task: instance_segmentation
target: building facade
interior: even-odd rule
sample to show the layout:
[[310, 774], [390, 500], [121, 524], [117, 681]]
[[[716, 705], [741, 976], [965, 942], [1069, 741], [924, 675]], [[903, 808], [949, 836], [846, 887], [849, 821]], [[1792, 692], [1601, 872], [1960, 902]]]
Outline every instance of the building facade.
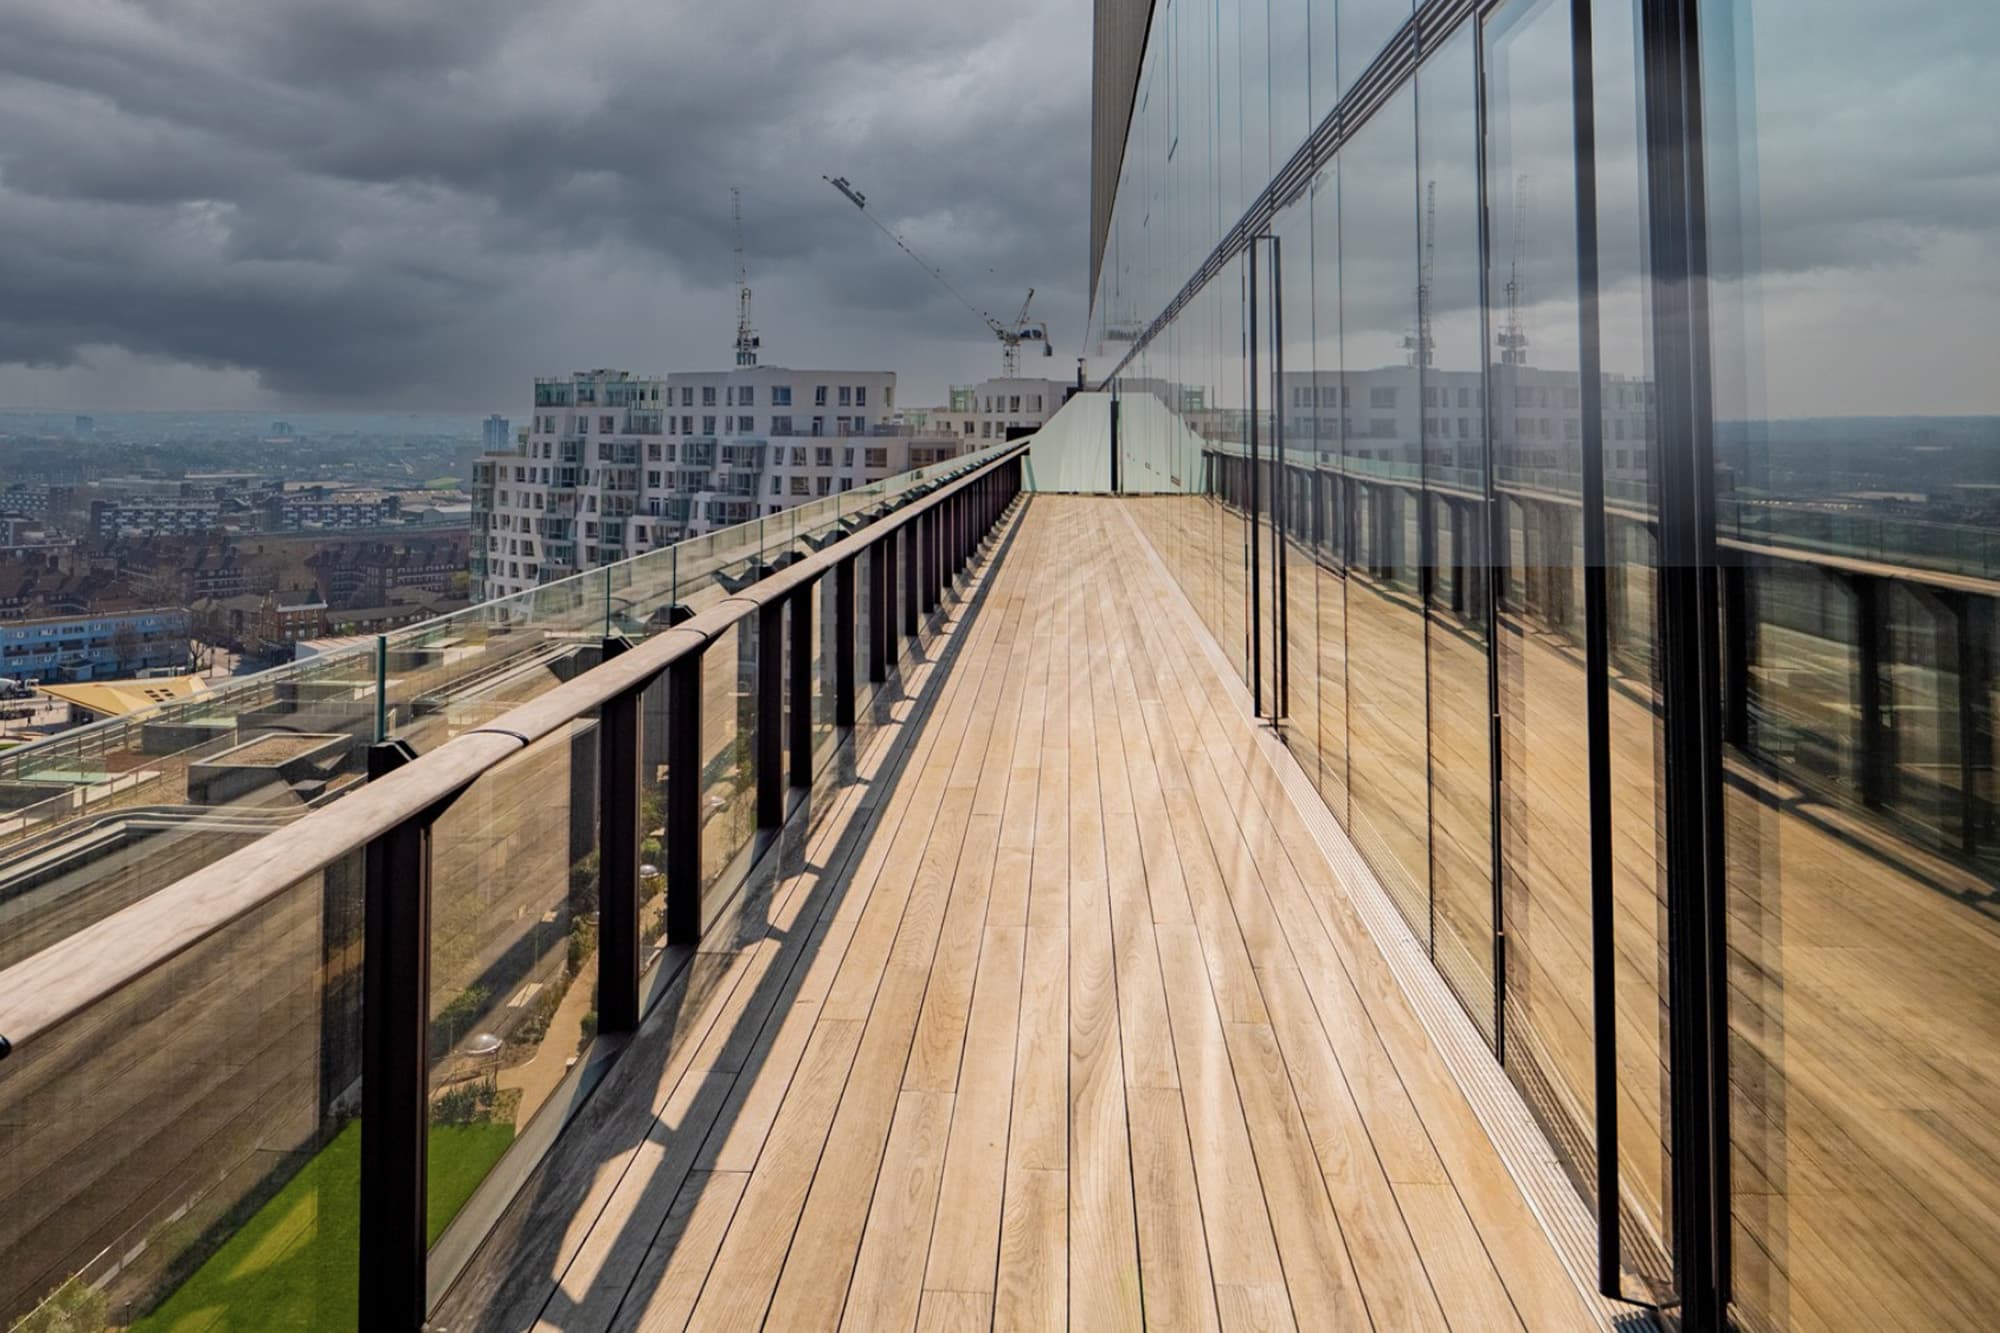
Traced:
[[946, 405], [907, 412], [904, 420], [920, 429], [957, 433], [966, 439], [992, 443], [1037, 428], [1054, 415], [1075, 387], [1061, 380], [1019, 377], [990, 379], [973, 385], [951, 386]]
[[159, 608], [134, 611], [6, 621], [0, 624], [0, 675], [12, 680], [62, 682], [127, 678], [146, 671], [183, 670], [189, 659], [189, 614], [180, 608]]
[[472, 596], [485, 600], [519, 592], [567, 575], [848, 490], [962, 452], [968, 447], [957, 433], [915, 431], [896, 424], [896, 377], [892, 372], [808, 371], [755, 365], [726, 371], [641, 378], [622, 371], [596, 370], [536, 381], [531, 423], [512, 448], [477, 460], [473, 492]]
[[[1090, 373], [1127, 406], [1115, 448], [1153, 544], [1525, 1103], [1597, 1220], [1578, 1263], [1613, 1297], [1667, 1307], [1685, 1327], [1962, 1327], [2000, 1304], [2000, 1169], [1967, 1130], [2000, 1112], [2000, 857], [1995, 722], [2000, 713], [2000, 397], [1969, 345], [1989, 360], [2000, 245], [1914, 178], [1913, 153], [1992, 189], [1992, 163], [1938, 141], [1969, 114], [1951, 95], [2000, 73], [1996, 30], [1937, 0], [1885, 17], [1791, 0], [1578, 0], [1099, 3]], [[1920, 69], [1936, 94], [1890, 98], [1883, 83]], [[1877, 223], [1844, 222], [1864, 200], [1889, 200]]]

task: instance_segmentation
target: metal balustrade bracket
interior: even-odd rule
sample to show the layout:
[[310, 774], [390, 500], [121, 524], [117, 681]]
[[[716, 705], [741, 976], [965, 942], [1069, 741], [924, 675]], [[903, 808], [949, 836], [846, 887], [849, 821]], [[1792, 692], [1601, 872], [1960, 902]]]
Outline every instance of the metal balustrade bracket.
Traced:
[[757, 615], [756, 715], [757, 721], [753, 763], [756, 787], [757, 823], [758, 829], [774, 829], [783, 822], [785, 778], [783, 769], [784, 651], [784, 601], [773, 601], [760, 606]]
[[[902, 525], [900, 532], [906, 536], [907, 550], [901, 553], [904, 576], [902, 619], [903, 636], [915, 641], [920, 636], [923, 595], [923, 554], [919, 520]], [[891, 536], [891, 543], [897, 542], [897, 537]]]
[[835, 571], [835, 644], [835, 725], [850, 729], [856, 723], [856, 665], [858, 556], [839, 561]]
[[372, 1330], [421, 1329], [426, 1314], [428, 1049], [430, 971], [431, 815], [422, 811], [366, 845], [363, 993], [362, 1121], [359, 1203], [359, 1326]]
[[665, 806], [667, 879], [665, 917], [668, 944], [693, 944], [699, 941], [702, 917], [702, 831], [701, 804], [703, 669], [705, 652], [696, 651], [675, 662], [668, 672], [668, 774]]
[[791, 785], [796, 788], [809, 788], [813, 780], [814, 678], [814, 647], [813, 584], [808, 582], [789, 596], [789, 641], [786, 648], [789, 686], [789, 768]]
[[418, 757], [414, 747], [405, 739], [392, 739], [377, 742], [369, 746], [366, 753], [366, 778], [372, 782], [414, 761]]
[[647, 832], [642, 826], [643, 754], [643, 697], [650, 680], [612, 697], [601, 706], [598, 743], [599, 967], [599, 1030], [607, 1033], [635, 1031], [640, 1017], [640, 845]]

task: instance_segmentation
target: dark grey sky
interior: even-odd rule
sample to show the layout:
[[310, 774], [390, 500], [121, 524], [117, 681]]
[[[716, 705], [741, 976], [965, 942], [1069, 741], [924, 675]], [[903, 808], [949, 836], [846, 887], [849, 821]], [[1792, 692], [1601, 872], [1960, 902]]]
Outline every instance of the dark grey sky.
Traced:
[[1086, 316], [1089, 12], [1081, 0], [1025, 0], [1002, 6], [939, 5], [927, 0], [732, 0], [6, 0], [0, 47], [0, 405], [55, 408], [388, 406], [506, 411], [520, 406], [528, 376], [602, 364], [652, 371], [722, 367], [730, 360], [735, 318], [728, 187], [742, 186], [751, 279], [768, 362], [898, 370], [907, 404], [940, 399], [946, 384], [998, 373], [998, 349], [976, 323], [819, 178], [849, 175], [880, 213], [980, 303], [1006, 319], [1032, 284], [1058, 353], [1037, 368], [1072, 375]]

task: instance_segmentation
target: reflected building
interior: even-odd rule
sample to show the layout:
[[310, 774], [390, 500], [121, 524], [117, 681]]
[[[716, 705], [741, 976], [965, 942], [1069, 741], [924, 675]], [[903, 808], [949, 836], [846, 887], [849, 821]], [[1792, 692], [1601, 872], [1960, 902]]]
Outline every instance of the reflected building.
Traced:
[[[2000, 1304], [2000, 1080], [2000, 833], [1994, 775], [2000, 692], [2000, 396], [1977, 363], [1992, 347], [1993, 226], [1912, 183], [1925, 162], [1990, 193], [1991, 155], [1951, 138], [1956, 93], [2000, 74], [2000, 38], [1989, 21], [1930, 0], [1892, 18], [1780, 0], [1443, 3], [1099, 0], [1089, 373], [1123, 403], [1116, 467], [1144, 532], [1523, 1100], [1597, 1220], [1572, 1257], [1609, 1296], [1666, 1309], [1687, 1328], [1968, 1327]], [[1879, 93], [1886, 50], [1897, 68], [1950, 72], [1930, 98]], [[1875, 222], [1843, 224], [1862, 200], [1882, 200]]]

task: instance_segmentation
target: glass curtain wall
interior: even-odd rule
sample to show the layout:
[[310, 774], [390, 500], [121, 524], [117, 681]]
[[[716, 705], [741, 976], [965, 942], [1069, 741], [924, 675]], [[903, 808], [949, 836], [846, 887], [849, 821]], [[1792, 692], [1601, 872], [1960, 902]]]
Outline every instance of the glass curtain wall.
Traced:
[[1994, 623], [2000, 572], [1988, 558], [2000, 529], [2000, 396], [1992, 372], [2000, 278], [2000, 154], [1990, 108], [1973, 100], [2000, 75], [2000, 24], [1991, 8], [1928, 0], [1897, 6], [1700, 2], [1707, 144], [1718, 557], [1723, 582], [1728, 946], [1732, 1313], [1746, 1328], [1984, 1327], [2000, 1304], [2000, 854], [1994, 818]]
[[[1990, 369], [2000, 284], [2000, 141], [1965, 95], [2000, 74], [2000, 22], [1982, 8], [1919, 0], [1917, 12], [1800, 0], [1502, 0], [1443, 24], [1392, 0], [1182, 0], [1156, 8], [1092, 314], [1091, 360], [1125, 405], [1122, 448], [1172, 480], [1170, 495], [1131, 500], [1135, 515], [1239, 674], [1287, 682], [1277, 729], [1536, 1114], [1562, 1162], [1616, 1244], [1616, 1291], [1673, 1305], [1697, 1235], [1736, 1322], [1754, 1328], [1976, 1326], [2000, 1301], [2000, 1138], [2000, 836], [1995, 774], [2000, 644], [2000, 406]], [[1695, 946], [1720, 962], [1701, 993], [1725, 1024], [1675, 1023], [1669, 901], [1703, 908]], [[1668, 629], [1662, 532], [1694, 531], [1714, 638]], [[1715, 860], [1668, 845], [1668, 803], [1710, 762], [1721, 824]], [[1676, 1142], [1728, 1145], [1707, 1181], [1727, 1234], [1703, 1234], [1675, 1194]], [[1663, 372], [1679, 263], [1709, 274], [1694, 302], [1692, 387]], [[1674, 1051], [1728, 1076], [1720, 1097], [1677, 1102]], [[1668, 76], [1685, 70], [1701, 141], [1676, 144]], [[1695, 712], [1715, 755], [1667, 755], [1675, 709]], [[1681, 652], [1714, 665], [1719, 693], [1666, 682]], [[1714, 493], [1667, 497], [1661, 482], [1691, 454]], [[1323, 124], [1307, 171], [1279, 174]], [[1252, 388], [1262, 466], [1250, 465]]]

